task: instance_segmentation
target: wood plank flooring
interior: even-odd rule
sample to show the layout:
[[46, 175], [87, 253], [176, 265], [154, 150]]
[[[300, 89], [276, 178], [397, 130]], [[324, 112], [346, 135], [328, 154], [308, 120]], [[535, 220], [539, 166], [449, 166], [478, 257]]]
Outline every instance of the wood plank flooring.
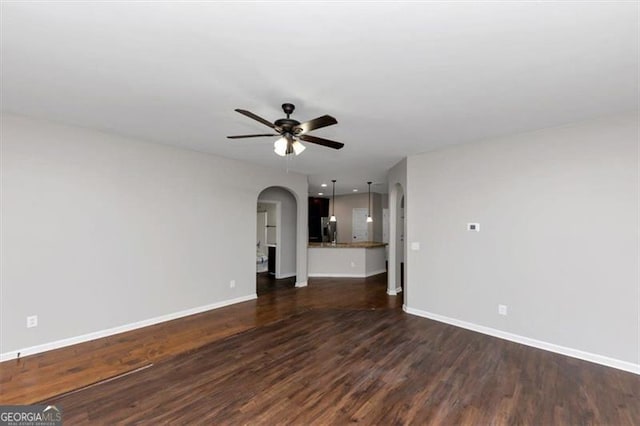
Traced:
[[363, 279], [344, 280], [325, 278], [312, 281], [317, 284], [306, 288], [293, 289], [295, 279], [273, 280], [266, 274], [259, 274], [257, 290], [260, 295], [258, 299], [101, 339], [7, 362], [0, 363], [0, 404], [26, 404], [33, 403], [128, 372], [238, 333], [274, 322], [306, 310], [332, 307], [350, 309], [397, 308], [401, 306], [401, 298], [389, 298], [383, 290], [385, 275]]
[[[640, 376], [512, 343], [403, 313], [399, 307], [400, 297], [385, 296], [384, 275], [367, 280], [312, 280], [306, 289], [283, 288], [263, 295], [256, 301], [229, 308], [219, 320], [219, 311], [198, 315], [199, 321], [185, 319], [162, 332], [167, 333], [161, 341], [157, 329], [145, 334], [155, 334], [155, 340], [111, 344], [137, 354], [127, 369], [152, 361], [154, 365], [126, 376], [60, 397], [44, 396], [45, 402], [62, 406], [66, 424], [142, 423], [147, 424], [343, 424], [357, 422], [364, 424], [583, 424], [640, 425]], [[8, 390], [27, 377], [49, 380], [51, 369], [80, 370], [94, 382], [91, 372], [105, 362], [114, 371], [116, 352], [107, 344], [94, 346], [93, 351], [106, 353], [79, 367], [77, 360], [59, 355], [48, 362], [44, 353], [34, 370], [45, 369], [41, 375], [20, 370], [3, 382]], [[146, 358], [137, 346], [147, 344]], [[40, 389], [37, 383], [23, 393]], [[175, 340], [180, 349], [169, 349]], [[213, 332], [218, 325], [226, 331]]]

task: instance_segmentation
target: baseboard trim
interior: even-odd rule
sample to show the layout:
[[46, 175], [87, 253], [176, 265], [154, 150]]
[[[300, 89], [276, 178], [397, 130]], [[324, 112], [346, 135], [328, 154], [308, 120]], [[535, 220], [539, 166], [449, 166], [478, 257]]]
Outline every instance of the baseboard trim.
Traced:
[[295, 283], [295, 287], [298, 288], [307, 287], [308, 283], [307, 281], [302, 281], [304, 282], [297, 282]]
[[402, 287], [398, 287], [396, 288], [391, 290], [387, 289], [387, 294], [390, 295], [395, 296], [402, 292]]
[[255, 299], [258, 297], [256, 293], [250, 295], [227, 300], [193, 308], [124, 325], [69, 338], [29, 347], [15, 350], [0, 354], [0, 362], [17, 358], [18, 353], [23, 357], [57, 349], [77, 344], [126, 332], [172, 320], [196, 314]]
[[311, 277], [316, 277], [321, 278], [325, 277], [344, 278], [363, 278], [367, 277], [363, 274], [352, 274], [330, 273], [309, 273], [308, 276]]
[[378, 270], [363, 274], [357, 274], [335, 273], [309, 273], [308, 276], [311, 277], [317, 277], [322, 278], [320, 277], [343, 278], [365, 278], [376, 275], [381, 274], [386, 272], [386, 268], [381, 270]]
[[640, 364], [635, 364], [630, 362], [617, 359], [555, 344], [530, 338], [523, 336], [476, 324], [413, 308], [403, 305], [403, 310], [410, 314], [430, 319], [484, 334], [521, 344], [556, 353], [610, 367], [640, 375]]
[[296, 272], [292, 272], [290, 273], [286, 273], [280, 274], [276, 276], [276, 279], [283, 279], [287, 278], [294, 277], [296, 276]]

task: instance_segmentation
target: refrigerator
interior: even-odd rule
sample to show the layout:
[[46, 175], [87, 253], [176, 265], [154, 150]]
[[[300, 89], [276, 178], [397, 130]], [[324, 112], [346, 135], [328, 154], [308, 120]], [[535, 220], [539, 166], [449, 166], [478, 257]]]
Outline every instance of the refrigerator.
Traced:
[[330, 222], [328, 217], [321, 217], [322, 235], [322, 242], [337, 242], [337, 222]]

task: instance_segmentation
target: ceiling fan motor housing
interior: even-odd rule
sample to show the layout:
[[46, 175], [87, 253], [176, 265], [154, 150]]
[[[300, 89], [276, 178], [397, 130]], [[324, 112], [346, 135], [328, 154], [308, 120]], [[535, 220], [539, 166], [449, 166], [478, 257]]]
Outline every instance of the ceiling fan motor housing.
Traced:
[[274, 122], [275, 126], [280, 129], [282, 129], [282, 132], [290, 133], [294, 133], [293, 131], [294, 127], [298, 126], [301, 123], [296, 120], [288, 118], [282, 118], [284, 119], [279, 119]]
[[284, 103], [283, 105], [282, 103], [282, 108], [285, 113], [287, 116], [288, 119], [289, 117], [289, 115], [292, 114], [295, 109], [295, 105], [294, 105], [290, 103]]
[[274, 124], [277, 128], [281, 129], [281, 133], [290, 133], [290, 134], [294, 133], [293, 128], [301, 123], [296, 120], [290, 119], [290, 115], [292, 114], [295, 109], [295, 105], [288, 103], [283, 103], [282, 108], [286, 115], [286, 119], [280, 119], [275, 121]]

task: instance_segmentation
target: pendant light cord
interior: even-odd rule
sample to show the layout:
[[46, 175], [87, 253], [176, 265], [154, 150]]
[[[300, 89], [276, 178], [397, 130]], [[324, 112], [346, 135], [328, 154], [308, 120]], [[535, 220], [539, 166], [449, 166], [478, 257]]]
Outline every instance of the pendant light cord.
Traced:
[[368, 184], [368, 217], [371, 217], [371, 190], [370, 192], [372, 182], [367, 182]]
[[333, 185], [332, 196], [332, 216], [335, 217], [335, 187], [336, 179], [332, 180]]
[[335, 216], [335, 185], [336, 181], [334, 178], [332, 181], [333, 185], [332, 194], [332, 212], [331, 216], [329, 220], [330, 222], [335, 223], [337, 220]]

